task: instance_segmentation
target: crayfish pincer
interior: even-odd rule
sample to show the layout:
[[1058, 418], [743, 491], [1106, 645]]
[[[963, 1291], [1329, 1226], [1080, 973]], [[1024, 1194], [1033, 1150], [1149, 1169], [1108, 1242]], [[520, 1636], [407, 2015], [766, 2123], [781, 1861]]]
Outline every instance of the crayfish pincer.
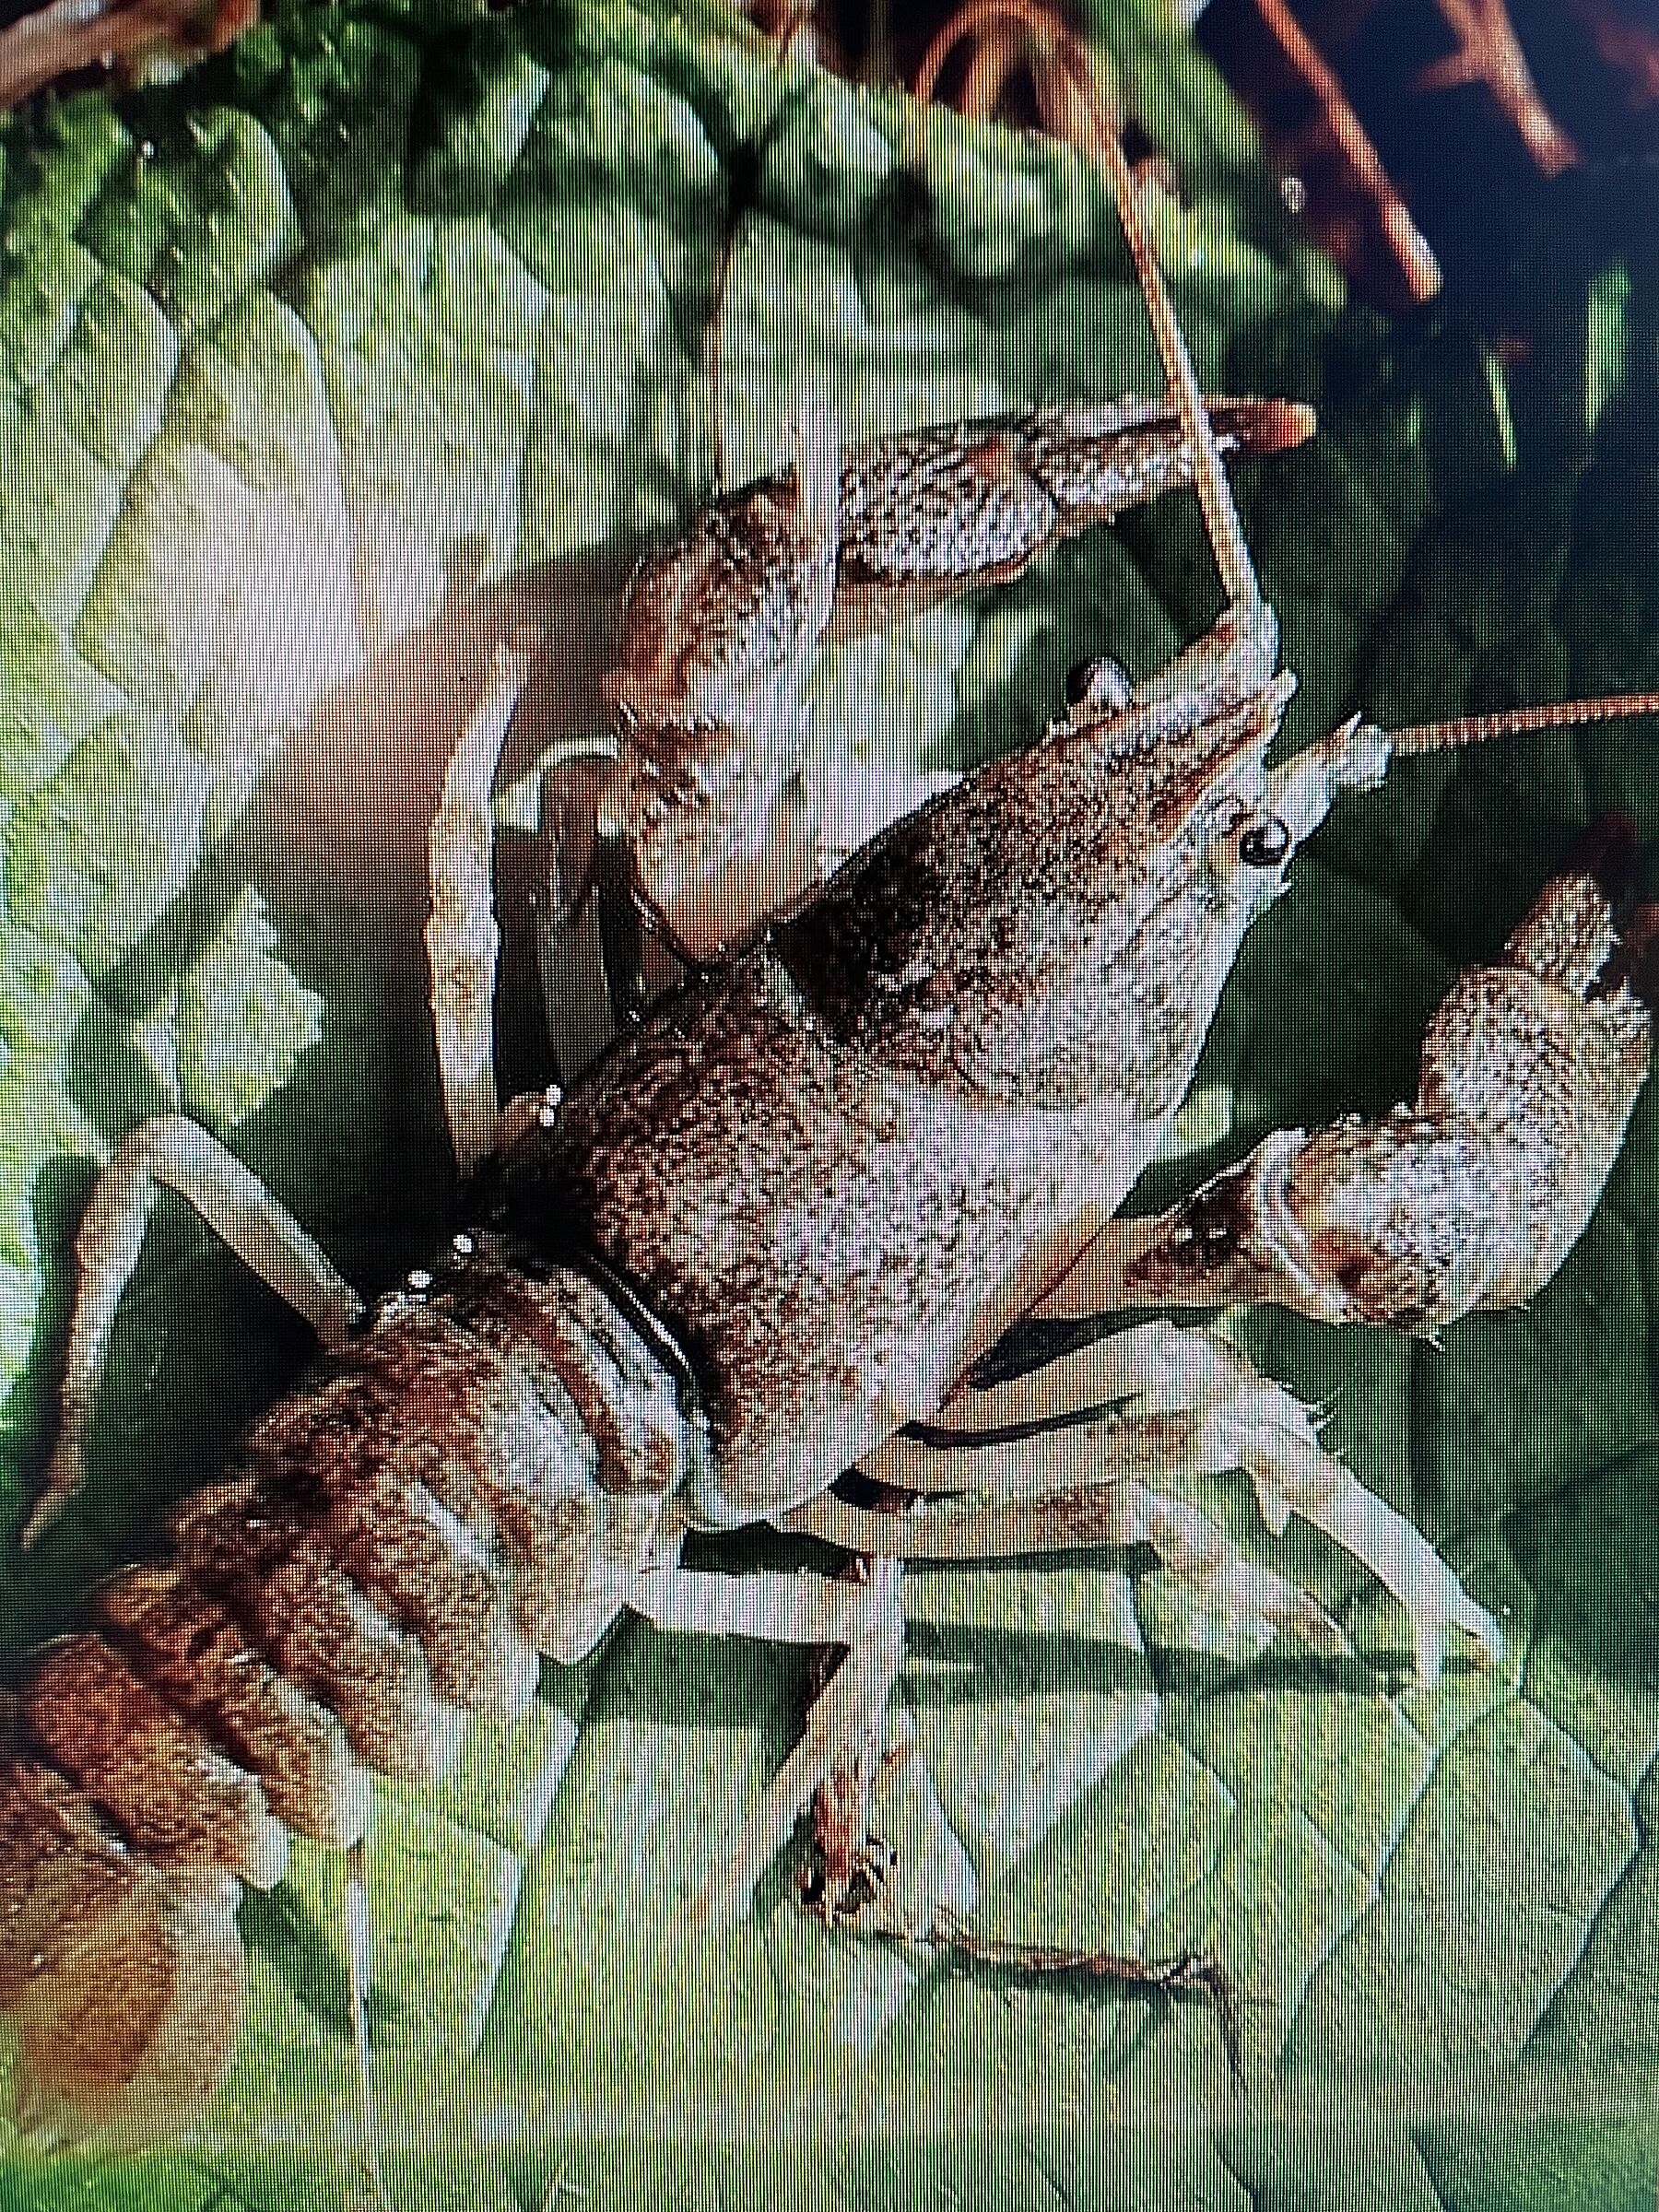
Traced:
[[[1255, 1560], [1175, 1486], [1196, 1470], [1243, 1471], [1276, 1532], [1296, 1512], [1347, 1547], [1404, 1606], [1425, 1677], [1454, 1633], [1493, 1658], [1499, 1629], [1418, 1529], [1322, 1445], [1307, 1408], [1213, 1336], [1149, 1322], [990, 1389], [964, 1380], [1014, 1321], [1127, 1300], [1263, 1297], [1418, 1328], [1524, 1294], [1555, 1266], [1601, 1188], [1648, 1064], [1648, 1017], [1605, 972], [1610, 916], [1586, 879], [1547, 891], [1500, 962], [1457, 983], [1431, 1030], [1419, 1100], [1382, 1124], [1282, 1139], [1150, 1230], [1115, 1216], [1169, 1134], [1241, 943], [1337, 797], [1375, 788], [1397, 757], [1658, 704], [1651, 696], [1393, 734], [1358, 720], [1269, 768], [1292, 686], [1117, 139], [1085, 72], [1070, 88], [1128, 233], [1228, 603], [1213, 629], [1144, 683], [1097, 663], [1039, 742], [966, 778], [882, 833], [802, 905], [794, 879], [771, 932], [653, 1010], [569, 1089], [499, 1111], [491, 1051], [490, 788], [528, 656], [504, 647], [457, 747], [432, 836], [431, 978], [441, 1069], [456, 1152], [477, 1171], [467, 1231], [367, 1312], [308, 1235], [218, 1143], [178, 1118], [143, 1124], [118, 1146], [82, 1224], [59, 1439], [33, 1527], [72, 1496], [114, 1314], [158, 1185], [180, 1192], [319, 1328], [326, 1358], [244, 1437], [230, 1468], [176, 1512], [168, 1559], [120, 1573], [94, 1595], [88, 1626], [33, 1656], [0, 1741], [0, 2002], [16, 2030], [18, 2113], [43, 2136], [147, 2137], [188, 2125], [224, 2073], [241, 2031], [240, 1886], [277, 1882], [291, 1832], [353, 1850], [371, 1817], [371, 1770], [419, 1784], [445, 1771], [474, 1713], [515, 1714], [535, 1696], [540, 1659], [579, 1660], [625, 1611], [664, 1628], [840, 1649], [793, 1749], [747, 1817], [704, 1911], [737, 1913], [801, 1815], [815, 1806], [825, 1865], [816, 1909], [868, 1931], [949, 1944], [947, 1923], [907, 1924], [865, 1814], [904, 1641], [901, 1564], [1145, 1544], [1255, 1643], [1287, 1627], [1327, 1653], [1347, 1648], [1339, 1624], [1300, 1585]], [[757, 1524], [821, 1538], [863, 1562], [856, 1574], [685, 1565], [685, 1540]], [[833, 547], [821, 547], [787, 632], [820, 635], [834, 606]], [[1154, 1988], [1224, 1987], [1213, 1960], [1115, 1963]], [[644, 921], [682, 905], [646, 867], [633, 888]], [[966, 1958], [1003, 1958], [993, 1939], [957, 1931]]]

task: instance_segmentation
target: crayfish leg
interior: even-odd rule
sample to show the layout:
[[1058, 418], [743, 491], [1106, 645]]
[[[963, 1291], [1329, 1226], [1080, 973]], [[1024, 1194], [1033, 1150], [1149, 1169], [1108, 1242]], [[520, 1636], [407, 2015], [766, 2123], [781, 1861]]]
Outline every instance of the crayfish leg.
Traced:
[[164, 1186], [183, 1197], [248, 1267], [312, 1324], [325, 1345], [336, 1346], [363, 1310], [359, 1297], [297, 1219], [225, 1146], [187, 1117], [172, 1115], [147, 1120], [123, 1138], [96, 1184], [76, 1241], [77, 1283], [60, 1395], [60, 1431], [42, 1488], [21, 1534], [25, 1548], [38, 1539], [84, 1485], [86, 1443], [121, 1299], [135, 1270], [157, 1190]]
[[803, 1734], [747, 1819], [735, 1848], [716, 1880], [695, 1901], [699, 1914], [722, 1925], [741, 1916], [759, 1881], [815, 1796], [827, 1787], [852, 1788], [857, 1804], [841, 1811], [860, 1831], [848, 1857], [858, 1857], [865, 1806], [880, 1753], [888, 1702], [904, 1654], [904, 1626], [899, 1566], [884, 1559], [855, 1581], [761, 1571], [737, 1577], [665, 1565], [643, 1575], [629, 1604], [661, 1629], [842, 1648], [845, 1655], [824, 1680], [807, 1713]]
[[1003, 1442], [935, 1445], [897, 1438], [861, 1465], [882, 1481], [907, 1488], [907, 1469], [924, 1457], [930, 1461], [918, 1488], [931, 1492], [947, 1478], [958, 1496], [920, 1498], [909, 1512], [893, 1513], [855, 1507], [826, 1492], [777, 1519], [777, 1526], [870, 1553], [910, 1559], [959, 1560], [1020, 1557], [1058, 1550], [1147, 1544], [1167, 1570], [1199, 1592], [1233, 1630], [1259, 1651], [1286, 1627], [1330, 1656], [1347, 1655], [1350, 1648], [1341, 1630], [1310, 1594], [1250, 1559], [1201, 1509], [1151, 1487], [1147, 1476], [1189, 1470], [1190, 1440], [1183, 1427], [1165, 1417], [1128, 1415]]
[[[970, 592], [1011, 582], [1062, 540], [1111, 522], [1168, 491], [1194, 487], [1197, 467], [1173, 401], [1134, 397], [1074, 403], [892, 435], [850, 455], [841, 477], [840, 557], [830, 641], [858, 636]], [[1264, 456], [1291, 449], [1313, 435], [1313, 412], [1303, 405], [1274, 399], [1220, 397], [1205, 404], [1218, 453]]]
[[1271, 1301], [1328, 1324], [1366, 1323], [1429, 1335], [1472, 1311], [1518, 1307], [1552, 1278], [1585, 1228], [1610, 1175], [1651, 1060], [1651, 1017], [1618, 971], [1608, 901], [1588, 876], [1571, 876], [1547, 885], [1495, 963], [1463, 971], [1446, 993], [1425, 1030], [1417, 1099], [1371, 1122], [1349, 1114], [1311, 1135], [1301, 1129], [1271, 1132], [1249, 1155], [1157, 1217], [1111, 1222], [1034, 1310], [1045, 1317], [1080, 1316], [1134, 1305], [1215, 1306]]
[[1275, 1302], [1327, 1323], [1362, 1322], [1429, 1335], [1471, 1312], [1519, 1306], [1554, 1276], [1587, 1224], [1612, 1170], [1651, 1059], [1651, 1018], [1626, 984], [1599, 987], [1614, 945], [1608, 903], [1587, 876], [1548, 883], [1510, 940], [1501, 961], [1462, 972], [1442, 998], [1425, 1032], [1417, 1100], [1373, 1122], [1347, 1115], [1318, 1132], [1273, 1131], [1247, 1157], [1158, 1217], [1111, 1223], [1037, 1310], [1056, 1317], [1130, 1306]]
[[500, 1108], [494, 1062], [493, 1015], [500, 933], [494, 911], [492, 881], [494, 830], [491, 800], [501, 751], [530, 672], [535, 641], [529, 639], [497, 648], [486, 685], [456, 738], [428, 839], [430, 912], [424, 934], [441, 1091], [456, 1169], [465, 1178], [492, 1151], [498, 1140]]
[[[611, 825], [633, 858], [643, 899], [672, 942], [692, 960], [721, 959], [806, 895], [850, 847], [846, 833], [819, 821], [801, 785], [805, 685], [820, 644], [864, 634], [964, 593], [1013, 580], [1054, 545], [1165, 490], [1195, 482], [1195, 465], [1180, 413], [1171, 402], [1130, 399], [1050, 408], [899, 434], [847, 456], [833, 514], [809, 524], [804, 462], [794, 475], [751, 487], [706, 512], [684, 542], [643, 565], [631, 590], [609, 690], [630, 743], [611, 783]], [[1214, 403], [1217, 451], [1280, 452], [1312, 435], [1312, 413], [1291, 403], [1241, 399]], [[865, 836], [939, 787], [935, 777], [896, 786], [883, 820], [861, 825]], [[826, 545], [835, 556], [831, 596], [825, 600], [820, 559]]]
[[[1371, 1570], [1411, 1618], [1417, 1673], [1427, 1683], [1439, 1678], [1448, 1629], [1470, 1637], [1481, 1659], [1493, 1664], [1502, 1655], [1501, 1633], [1411, 1521], [1371, 1490], [1345, 1463], [1320, 1444], [1311, 1411], [1286, 1388], [1263, 1377], [1242, 1354], [1210, 1332], [1156, 1320], [1085, 1347], [1011, 1382], [958, 1394], [930, 1432], [953, 1445], [948, 1451], [900, 1435], [865, 1465], [884, 1481], [936, 1487], [947, 1472], [994, 1487], [1018, 1480], [1021, 1489], [1075, 1469], [1079, 1479], [1105, 1442], [1113, 1456], [1139, 1449], [1148, 1479], [1156, 1478], [1160, 1450], [1165, 1475], [1222, 1474], [1240, 1469], [1251, 1477], [1267, 1527], [1278, 1535], [1293, 1512], [1325, 1533]], [[1053, 1421], [1108, 1404], [1122, 1408], [1103, 1424], [1086, 1422], [1014, 1443], [994, 1440], [1035, 1420]]]

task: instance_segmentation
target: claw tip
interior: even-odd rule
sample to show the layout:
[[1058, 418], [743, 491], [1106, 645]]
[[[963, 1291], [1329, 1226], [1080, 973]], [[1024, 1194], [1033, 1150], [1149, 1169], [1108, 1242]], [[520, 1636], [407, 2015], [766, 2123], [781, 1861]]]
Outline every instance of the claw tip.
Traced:
[[1424, 1688], [1434, 1688], [1441, 1680], [1443, 1664], [1443, 1644], [1438, 1630], [1419, 1626], [1416, 1652], [1416, 1671], [1418, 1686]]
[[1504, 1656], [1504, 1641], [1501, 1630], [1496, 1618], [1484, 1608], [1471, 1601], [1457, 1609], [1455, 1623], [1474, 1641], [1476, 1663], [1483, 1668], [1500, 1666]]
[[1266, 403], [1262, 415], [1253, 428], [1252, 453], [1261, 455], [1269, 455], [1293, 449], [1312, 439], [1317, 431], [1317, 417], [1312, 406], [1300, 401], [1273, 401]]

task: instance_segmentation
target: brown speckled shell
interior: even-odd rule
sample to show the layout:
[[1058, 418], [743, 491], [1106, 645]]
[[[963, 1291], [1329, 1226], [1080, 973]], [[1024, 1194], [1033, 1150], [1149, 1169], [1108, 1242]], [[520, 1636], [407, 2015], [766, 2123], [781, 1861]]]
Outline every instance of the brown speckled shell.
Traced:
[[1565, 877], [1547, 885], [1510, 940], [1501, 962], [1464, 971], [1453, 982], [1425, 1030], [1417, 1100], [1374, 1122], [1347, 1115], [1312, 1135], [1277, 1135], [1177, 1206], [1130, 1265], [1122, 1286], [1129, 1300], [1276, 1300], [1330, 1322], [1355, 1321], [1429, 1333], [1471, 1311], [1521, 1305], [1552, 1277], [1584, 1229], [1611, 1171], [1650, 1062], [1650, 1017], [1623, 982], [1603, 993], [1600, 980], [1614, 944], [1608, 902], [1588, 877]]
[[519, 1228], [555, 1241], [577, 1227], [639, 1283], [689, 1351], [705, 1384], [715, 1448], [712, 1475], [687, 1486], [693, 1511], [715, 1524], [763, 1517], [807, 1496], [904, 1419], [932, 1405], [986, 1335], [1012, 1315], [1031, 1250], [1057, 1238], [1069, 1257], [1089, 1186], [1088, 1161], [1128, 1118], [1125, 1109], [1071, 1118], [1008, 1111], [885, 1072], [834, 1045], [773, 956], [759, 953], [708, 991], [691, 994], [606, 1061], [602, 1074], [570, 1098], [550, 1141], [527, 1147], [513, 1165], [506, 1201]]
[[714, 1464], [687, 1492], [693, 1515], [717, 1526], [782, 1512], [908, 1420], [933, 1410], [970, 1361], [1063, 1270], [1120, 1203], [1181, 1100], [1242, 931], [1268, 884], [1237, 885], [1231, 841], [1263, 790], [1262, 759], [1281, 703], [1277, 696], [1229, 702], [1185, 731], [1140, 743], [1141, 710], [1063, 728], [1026, 753], [985, 771], [879, 839], [769, 945], [659, 1010], [567, 1097], [551, 1130], [532, 1129], [507, 1162], [498, 1219], [552, 1249], [579, 1233], [635, 1280], [697, 1363], [707, 1391]]
[[241, 1888], [232, 1877], [204, 1865], [161, 1868], [123, 1847], [80, 1794], [31, 1755], [17, 1735], [8, 1710], [0, 1715], [0, 2001], [17, 2034], [16, 2096], [19, 2124], [78, 2133], [103, 2126], [113, 2142], [143, 2140], [175, 2131], [194, 2118], [228, 2067], [240, 2030], [245, 1968], [233, 1914]]

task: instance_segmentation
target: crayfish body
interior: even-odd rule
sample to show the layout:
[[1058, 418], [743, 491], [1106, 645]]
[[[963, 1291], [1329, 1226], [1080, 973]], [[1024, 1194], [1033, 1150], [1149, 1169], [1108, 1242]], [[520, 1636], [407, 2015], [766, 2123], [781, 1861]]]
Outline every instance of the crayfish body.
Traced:
[[[441, 1070], [459, 1158], [478, 1169], [471, 1229], [367, 1314], [322, 1253], [222, 1146], [177, 1118], [134, 1130], [100, 1178], [82, 1229], [60, 1436], [33, 1531], [73, 1493], [112, 1319], [158, 1184], [180, 1190], [323, 1335], [329, 1357], [246, 1435], [232, 1468], [175, 1513], [170, 1559], [120, 1573], [94, 1596], [91, 1625], [35, 1655], [0, 1739], [0, 2004], [16, 2030], [18, 2115], [42, 2137], [151, 2138], [189, 2125], [229, 2065], [241, 2023], [238, 1886], [279, 1880], [291, 1831], [349, 1849], [370, 1818], [369, 1770], [425, 1782], [452, 1762], [471, 1713], [522, 1712], [545, 1656], [574, 1661], [626, 1610], [661, 1627], [841, 1649], [795, 1747], [749, 1817], [713, 1907], [738, 1912], [804, 1810], [816, 1807], [825, 1914], [902, 1936], [864, 1822], [904, 1641], [900, 1563], [1146, 1543], [1258, 1644], [1288, 1627], [1328, 1653], [1347, 1648], [1337, 1622], [1180, 1495], [1178, 1477], [1243, 1470], [1275, 1533], [1296, 1512], [1353, 1551], [1406, 1609], [1420, 1674], [1432, 1678], [1453, 1630], [1494, 1660], [1500, 1632], [1417, 1529], [1321, 1446], [1310, 1411], [1214, 1336], [1147, 1323], [984, 1391], [965, 1382], [979, 1356], [1022, 1315], [1249, 1296], [1418, 1328], [1524, 1295], [1555, 1267], [1602, 1188], [1648, 1064], [1648, 1018], [1606, 974], [1611, 916], [1587, 878], [1552, 887], [1496, 968], [1456, 985], [1430, 1036], [1419, 1100], [1376, 1129], [1292, 1134], [1153, 1224], [1115, 1218], [1180, 1107], [1240, 944], [1340, 793], [1375, 789], [1396, 756], [1534, 724], [1390, 735], [1356, 720], [1279, 766], [1265, 762], [1292, 688], [1115, 135], [1098, 135], [1171, 390], [1157, 469], [1196, 486], [1229, 605], [1209, 634], [1138, 688], [1099, 663], [1039, 743], [966, 779], [886, 830], [804, 905], [826, 856], [810, 824], [779, 855], [757, 908], [754, 837], [773, 825], [791, 759], [742, 721], [835, 623], [865, 620], [880, 530], [856, 512], [831, 440], [804, 436], [794, 480], [740, 500], [640, 583], [615, 703], [626, 729], [600, 830], [627, 846], [637, 910], [689, 956], [737, 955], [651, 1012], [559, 1100], [499, 1116], [490, 1049], [489, 789], [526, 669], [506, 650], [458, 747], [433, 835], [432, 984]], [[937, 528], [934, 456], [1001, 521], [976, 575], [1012, 572], [1059, 531], [1100, 519], [1087, 496], [1058, 519], [1008, 478], [1016, 445], [1053, 504], [1053, 421], [924, 434], [859, 464], [875, 503], [923, 478], [897, 599], [959, 587], [955, 549], [979, 524]], [[858, 1576], [687, 1568], [684, 1537], [757, 1522], [826, 1539], [865, 1563]], [[724, 567], [777, 613], [764, 651], [715, 624], [697, 668], [654, 653], [665, 609], [692, 606]], [[1143, 1983], [1215, 1991], [1216, 1965], [1187, 1958]], [[1477, 1216], [1491, 1235], [1478, 1266], [1444, 1223]], [[1266, 402], [1270, 442], [1306, 434], [1300, 411]], [[574, 922], [586, 879], [560, 872]], [[746, 513], [759, 550], [733, 551]]]

